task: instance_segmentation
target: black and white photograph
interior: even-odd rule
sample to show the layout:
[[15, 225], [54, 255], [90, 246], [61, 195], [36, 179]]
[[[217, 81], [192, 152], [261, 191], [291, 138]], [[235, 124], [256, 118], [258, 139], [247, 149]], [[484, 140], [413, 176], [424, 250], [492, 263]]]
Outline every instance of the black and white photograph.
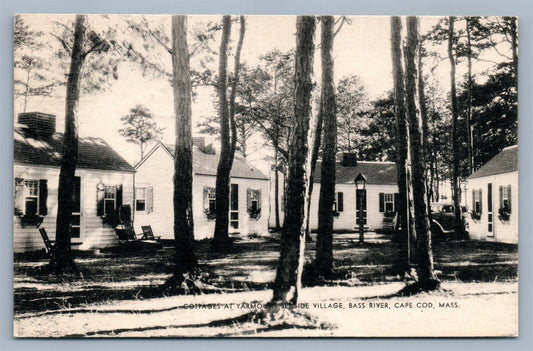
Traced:
[[408, 337], [518, 337], [518, 253], [519, 231], [518, 146], [518, 16], [205, 15], [27, 14], [13, 17], [13, 336], [19, 338]]

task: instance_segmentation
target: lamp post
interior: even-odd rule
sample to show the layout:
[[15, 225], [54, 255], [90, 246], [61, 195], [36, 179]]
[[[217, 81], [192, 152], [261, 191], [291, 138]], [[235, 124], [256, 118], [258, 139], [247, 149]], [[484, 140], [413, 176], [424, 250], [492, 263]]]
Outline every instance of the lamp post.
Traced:
[[365, 195], [366, 182], [366, 178], [363, 174], [359, 173], [355, 179], [356, 191], [356, 197], [358, 193], [360, 194], [359, 199], [359, 212], [358, 216], [359, 222], [359, 243], [362, 245], [364, 242], [364, 223], [363, 206], [363, 202]]

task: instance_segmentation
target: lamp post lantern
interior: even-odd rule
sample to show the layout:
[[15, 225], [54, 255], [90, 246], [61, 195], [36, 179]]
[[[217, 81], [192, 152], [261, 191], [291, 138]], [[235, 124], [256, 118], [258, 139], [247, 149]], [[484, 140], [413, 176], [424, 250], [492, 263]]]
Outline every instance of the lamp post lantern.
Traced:
[[366, 196], [366, 178], [363, 174], [359, 173], [355, 178], [356, 192], [356, 198], [358, 194], [359, 202], [359, 211], [358, 215], [359, 229], [359, 243], [362, 245], [364, 242], [364, 213], [363, 204]]

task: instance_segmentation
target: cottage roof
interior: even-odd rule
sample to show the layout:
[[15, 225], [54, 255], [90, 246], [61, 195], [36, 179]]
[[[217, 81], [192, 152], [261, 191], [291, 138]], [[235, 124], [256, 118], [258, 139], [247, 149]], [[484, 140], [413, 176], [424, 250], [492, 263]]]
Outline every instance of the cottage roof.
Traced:
[[[32, 132], [28, 127], [22, 125], [14, 128], [14, 162], [26, 164], [53, 166], [60, 166], [61, 162], [63, 146], [63, 133], [53, 133], [49, 135], [44, 135]], [[80, 168], [104, 170], [125, 171], [134, 172], [134, 168], [101, 138], [89, 137], [79, 138], [78, 143], [78, 160], [77, 167]]]
[[[397, 185], [397, 171], [396, 164], [392, 162], [357, 161], [357, 166], [343, 166], [341, 161], [336, 163], [336, 184], [353, 183], [359, 173], [363, 174], [367, 180], [367, 184], [384, 185]], [[321, 175], [321, 162], [317, 162], [313, 180], [316, 183], [320, 183]]]
[[[193, 173], [200, 175], [209, 175], [216, 176], [218, 163], [220, 155], [210, 151], [202, 150], [198, 145], [194, 145], [193, 150]], [[231, 177], [267, 180], [269, 179], [260, 171], [249, 163], [243, 158], [237, 155], [235, 155], [230, 175]], [[142, 164], [146, 158], [148, 158], [156, 148], [160, 146], [164, 147], [169, 154], [173, 157], [175, 149], [175, 145], [170, 144], [158, 143], [136, 166], [136, 168]]]
[[518, 170], [518, 145], [514, 145], [505, 148], [476, 171], [467, 178], [472, 179], [488, 176], [506, 173], [513, 172]]

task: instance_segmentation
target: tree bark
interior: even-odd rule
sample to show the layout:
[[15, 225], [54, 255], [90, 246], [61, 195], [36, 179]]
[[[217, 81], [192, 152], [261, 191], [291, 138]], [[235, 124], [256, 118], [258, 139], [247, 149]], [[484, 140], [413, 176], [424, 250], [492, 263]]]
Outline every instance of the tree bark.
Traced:
[[308, 142], [308, 135], [311, 112], [310, 100], [313, 87], [311, 78], [313, 65], [315, 20], [314, 16], [297, 16], [297, 25], [295, 65], [294, 116], [290, 136], [289, 159], [289, 166], [287, 182], [285, 214], [285, 221], [281, 239], [281, 253], [273, 289], [273, 303], [279, 303], [288, 302], [288, 295], [293, 287], [294, 292], [290, 302], [297, 303], [298, 293], [301, 283], [301, 274], [303, 266], [305, 242], [305, 220], [307, 213], [306, 201], [309, 178], [308, 170], [310, 166]]
[[454, 15], [449, 17], [448, 36], [448, 57], [450, 62], [451, 94], [452, 129], [452, 180], [451, 178], [453, 199], [455, 215], [455, 235], [463, 233], [462, 224], [462, 216], [460, 202], [461, 191], [459, 182], [460, 170], [460, 154], [459, 156], [460, 142], [458, 132], [458, 112], [456, 88], [455, 75], [456, 68], [455, 65], [455, 57], [453, 53], [454, 31], [454, 23], [455, 19]]
[[335, 199], [336, 167], [337, 131], [335, 86], [333, 78], [334, 66], [332, 54], [334, 37], [334, 20], [333, 16], [323, 16], [321, 24], [321, 57], [322, 61], [321, 108], [320, 112], [323, 117], [324, 129], [324, 140], [322, 156], [321, 175], [321, 183], [318, 214], [318, 228], [315, 267], [315, 271], [318, 277], [323, 277], [331, 280], [333, 273], [333, 212], [332, 210]]
[[218, 99], [218, 112], [220, 119], [220, 156], [217, 169], [216, 186], [216, 220], [214, 233], [213, 246], [214, 249], [223, 249], [230, 244], [228, 231], [229, 221], [230, 174], [232, 161], [231, 152], [230, 117], [227, 96], [227, 61], [228, 55], [227, 50], [231, 29], [231, 16], [227, 15], [223, 17], [223, 24], [222, 35], [219, 53], [219, 73], [217, 85]]
[[471, 38], [471, 28], [470, 17], [466, 16], [465, 19], [466, 23], [467, 43], [467, 61], [468, 67], [467, 78], [468, 100], [467, 112], [466, 119], [467, 147], [468, 167], [468, 175], [472, 174], [474, 170], [473, 140], [473, 135], [471, 122], [472, 118], [472, 89], [473, 85], [472, 76], [472, 61]]
[[416, 83], [417, 71], [415, 59], [419, 43], [418, 28], [418, 17], [409, 16], [407, 20], [406, 68], [406, 78], [405, 82], [406, 90], [406, 104], [409, 127], [410, 153], [411, 158], [413, 201], [415, 216], [416, 242], [416, 255], [419, 290], [432, 290], [438, 287], [438, 282], [436, 279], [433, 268], [433, 259], [431, 241], [431, 233], [427, 202], [425, 175], [425, 170], [421, 124], [422, 126], [421, 116], [417, 106], [416, 95], [417, 97], [417, 87]]
[[396, 160], [398, 187], [398, 193], [397, 222], [394, 239], [398, 246], [398, 255], [395, 269], [399, 272], [404, 272], [409, 270], [409, 254], [408, 239], [409, 229], [408, 201], [408, 195], [406, 166], [408, 158], [408, 132], [406, 116], [404, 76], [402, 64], [401, 34], [402, 28], [401, 18], [394, 15], [391, 19], [391, 48], [393, 68], [394, 91], [394, 95], [396, 122], [396, 138], [397, 156]]
[[75, 21], [74, 40], [72, 49], [70, 69], [67, 84], [65, 118], [65, 129], [63, 143], [63, 152], [59, 177], [58, 192], [58, 205], [56, 227], [56, 240], [52, 258], [50, 263], [51, 267], [61, 270], [71, 268], [74, 264], [71, 252], [71, 234], [70, 227], [72, 212], [72, 193], [78, 156], [78, 130], [79, 126], [77, 113], [80, 93], [81, 70], [83, 65], [84, 59], [83, 46], [86, 29], [85, 23], [87, 18], [83, 15], [77, 15]]
[[278, 150], [277, 141], [274, 146], [274, 152], [275, 172], [275, 176], [274, 174], [275, 180], [275, 230], [278, 231], [281, 229], [280, 220], [279, 192], [279, 181], [278, 160]]
[[192, 94], [187, 37], [187, 17], [174, 15], [172, 19], [172, 51], [173, 85], [175, 124], [175, 148], [173, 189], [174, 219], [175, 256], [174, 278], [177, 286], [183, 281], [184, 275], [195, 271], [197, 267], [197, 260], [194, 247], [194, 232], [192, 202], [193, 168], [191, 113], [191, 102]]
[[229, 207], [230, 185], [230, 174], [233, 162], [237, 140], [237, 129], [235, 119], [235, 99], [239, 76], [240, 64], [240, 58], [245, 32], [245, 23], [244, 16], [240, 16], [240, 34], [234, 61], [234, 76], [231, 83], [231, 87], [229, 104], [227, 100], [227, 48], [231, 31], [231, 16], [223, 16], [223, 29], [219, 57], [219, 76], [217, 86], [219, 98], [219, 108], [221, 139], [221, 147], [219, 163], [217, 168], [216, 191], [216, 220], [213, 243], [213, 249], [218, 250], [226, 250], [231, 244], [229, 237]]
[[[426, 188], [427, 204], [429, 205], [431, 201], [431, 191], [429, 191], [429, 184], [428, 180], [429, 176], [427, 166], [429, 162], [429, 154], [428, 137], [429, 133], [428, 120], [426, 100], [425, 93], [425, 87], [423, 75], [422, 52], [422, 44], [423, 43], [419, 42], [418, 49], [418, 78], [417, 82], [418, 86], [418, 97], [420, 109], [420, 115], [422, 123], [422, 143], [423, 161], [425, 165], [425, 169], [424, 173], [426, 182]], [[431, 221], [431, 214], [429, 206], [428, 209], [428, 214]]]

